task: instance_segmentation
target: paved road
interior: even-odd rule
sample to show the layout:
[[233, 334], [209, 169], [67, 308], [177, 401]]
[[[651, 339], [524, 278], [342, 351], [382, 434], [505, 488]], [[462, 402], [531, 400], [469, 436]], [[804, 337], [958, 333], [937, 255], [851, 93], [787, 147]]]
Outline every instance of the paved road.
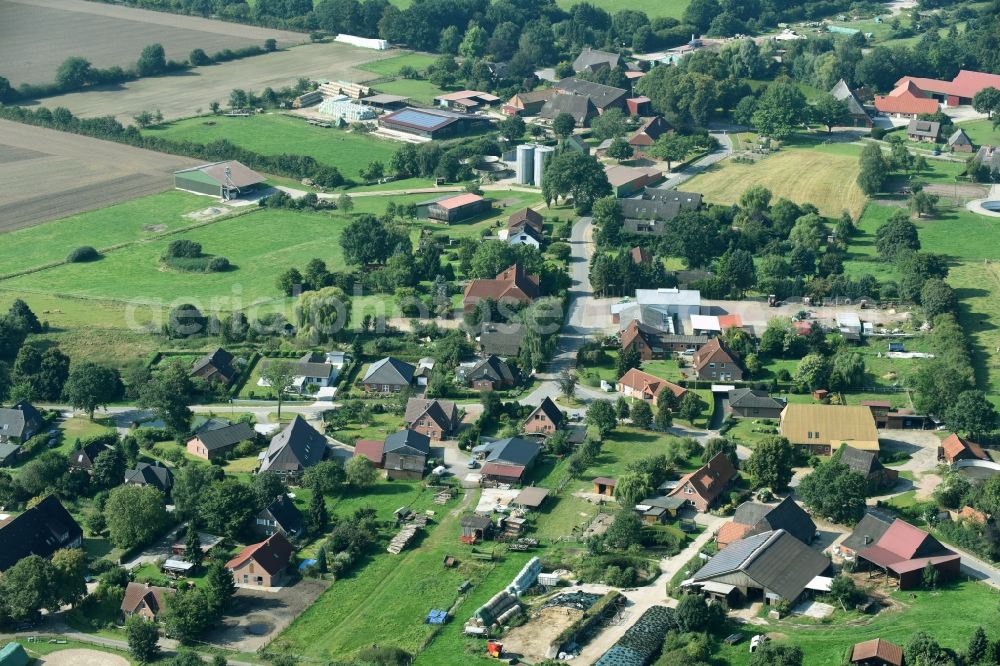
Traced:
[[664, 182], [660, 187], [667, 188], [676, 188], [716, 163], [729, 156], [732, 152], [732, 143], [728, 133], [711, 133], [711, 135], [719, 141], [719, 148], [698, 160], [683, 171], [673, 176]]

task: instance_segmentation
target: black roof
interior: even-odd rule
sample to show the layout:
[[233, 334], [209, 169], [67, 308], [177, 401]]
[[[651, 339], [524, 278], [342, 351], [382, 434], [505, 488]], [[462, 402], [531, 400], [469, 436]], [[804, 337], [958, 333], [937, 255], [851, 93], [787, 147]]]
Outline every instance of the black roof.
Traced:
[[738, 523], [750, 525], [751, 529], [748, 535], [783, 529], [797, 539], [807, 544], [811, 542], [816, 532], [816, 525], [809, 515], [789, 496], [776, 505], [771, 506], [747, 502], [738, 507], [733, 520]]
[[514, 465], [529, 466], [540, 453], [541, 447], [537, 442], [515, 437], [499, 440], [475, 447], [473, 452], [487, 452], [486, 461]]
[[867, 477], [869, 474], [883, 470], [884, 467], [878, 459], [877, 453], [872, 451], [865, 451], [853, 448], [844, 443], [839, 450], [839, 462], [848, 466], [851, 470], [861, 474]]
[[210, 365], [229, 380], [235, 376], [236, 372], [232, 365], [234, 358], [232, 354], [220, 347], [202, 357], [196, 361], [192, 368], [191, 372], [196, 373]]
[[22, 559], [31, 555], [38, 555], [47, 559], [56, 551], [71, 545], [78, 546], [82, 538], [83, 531], [54, 495], [48, 495], [36, 505], [0, 526], [0, 571], [5, 571]]
[[856, 525], [853, 532], [842, 542], [841, 546], [857, 552], [874, 544], [881, 538], [893, 522], [869, 511]]
[[104, 452], [110, 448], [104, 441], [99, 439], [91, 442], [73, 451], [68, 455], [70, 466], [75, 467], [90, 468], [100, 453]]
[[571, 115], [577, 124], [585, 124], [589, 118], [597, 115], [597, 109], [589, 96], [567, 93], [562, 93], [554, 96], [545, 103], [539, 114], [543, 118], [553, 119], [563, 112]]
[[222, 448], [232, 446], [242, 441], [255, 439], [256, 435], [254, 429], [244, 422], [240, 422], [220, 428], [200, 432], [196, 435], [208, 451], [213, 451]]
[[301, 512], [287, 495], [281, 495], [262, 511], [269, 514], [274, 521], [278, 524], [285, 533], [290, 534], [295, 534], [301, 531], [303, 523], [303, 517]]
[[173, 475], [169, 468], [159, 465], [154, 465], [140, 461], [133, 469], [126, 471], [125, 478], [125, 483], [133, 485], [150, 485], [166, 493], [170, 491], [173, 481]]
[[731, 407], [764, 409], [780, 409], [784, 407], [783, 402], [769, 396], [768, 392], [747, 388], [740, 388], [729, 391], [728, 396], [729, 402]]
[[561, 424], [564, 418], [563, 414], [556, 404], [555, 404], [547, 395], [532, 413], [533, 414], [538, 411], [540, 411], [545, 414], [552, 423], [557, 427]]
[[460, 527], [479, 529], [485, 529], [491, 525], [491, 520], [489, 516], [474, 513], [470, 513], [462, 516], [460, 520]]
[[398, 451], [403, 454], [410, 455], [418, 454], [429, 455], [430, 451], [430, 438], [423, 434], [413, 430], [401, 430], [386, 437], [384, 441], [383, 452], [387, 453]]
[[317, 464], [322, 461], [327, 452], [326, 438], [312, 427], [300, 416], [296, 415], [292, 422], [281, 432], [274, 436], [262, 460], [260, 471], [287, 472], [295, 473]]
[[602, 109], [622, 99], [628, 94], [626, 90], [619, 88], [570, 77], [557, 82], [553, 87], [577, 95], [585, 96], [592, 100], [594, 107]]
[[509, 367], [505, 362], [495, 355], [490, 355], [481, 361], [467, 373], [466, 377], [469, 381], [486, 378], [496, 381], [513, 381], [513, 376]]

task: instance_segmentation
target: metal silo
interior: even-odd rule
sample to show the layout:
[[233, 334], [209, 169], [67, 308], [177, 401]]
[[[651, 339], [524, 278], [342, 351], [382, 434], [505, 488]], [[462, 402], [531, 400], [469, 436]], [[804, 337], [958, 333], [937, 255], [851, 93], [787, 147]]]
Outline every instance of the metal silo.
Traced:
[[516, 175], [516, 184], [531, 185], [534, 172], [534, 159], [535, 145], [531, 144], [522, 144], [517, 147], [515, 175]]
[[540, 145], [535, 148], [533, 171], [533, 181], [535, 186], [541, 187], [545, 166], [554, 153], [554, 148], [549, 146], [544, 146]]

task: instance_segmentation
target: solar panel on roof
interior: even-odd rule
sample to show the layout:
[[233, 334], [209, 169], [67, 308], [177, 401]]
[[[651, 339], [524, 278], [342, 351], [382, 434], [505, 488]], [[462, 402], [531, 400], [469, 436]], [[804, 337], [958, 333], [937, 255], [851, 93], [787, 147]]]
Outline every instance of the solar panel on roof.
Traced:
[[434, 114], [423, 113], [415, 110], [404, 110], [394, 115], [391, 119], [398, 122], [407, 123], [423, 129], [430, 129], [444, 122], [446, 119]]

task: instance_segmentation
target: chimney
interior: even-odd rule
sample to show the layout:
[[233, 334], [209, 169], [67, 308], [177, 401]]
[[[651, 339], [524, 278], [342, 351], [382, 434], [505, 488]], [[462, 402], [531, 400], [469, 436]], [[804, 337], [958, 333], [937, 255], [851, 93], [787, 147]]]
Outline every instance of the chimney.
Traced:
[[868, 545], [871, 541], [871, 537], [867, 535], [864, 535], [864, 545]]

